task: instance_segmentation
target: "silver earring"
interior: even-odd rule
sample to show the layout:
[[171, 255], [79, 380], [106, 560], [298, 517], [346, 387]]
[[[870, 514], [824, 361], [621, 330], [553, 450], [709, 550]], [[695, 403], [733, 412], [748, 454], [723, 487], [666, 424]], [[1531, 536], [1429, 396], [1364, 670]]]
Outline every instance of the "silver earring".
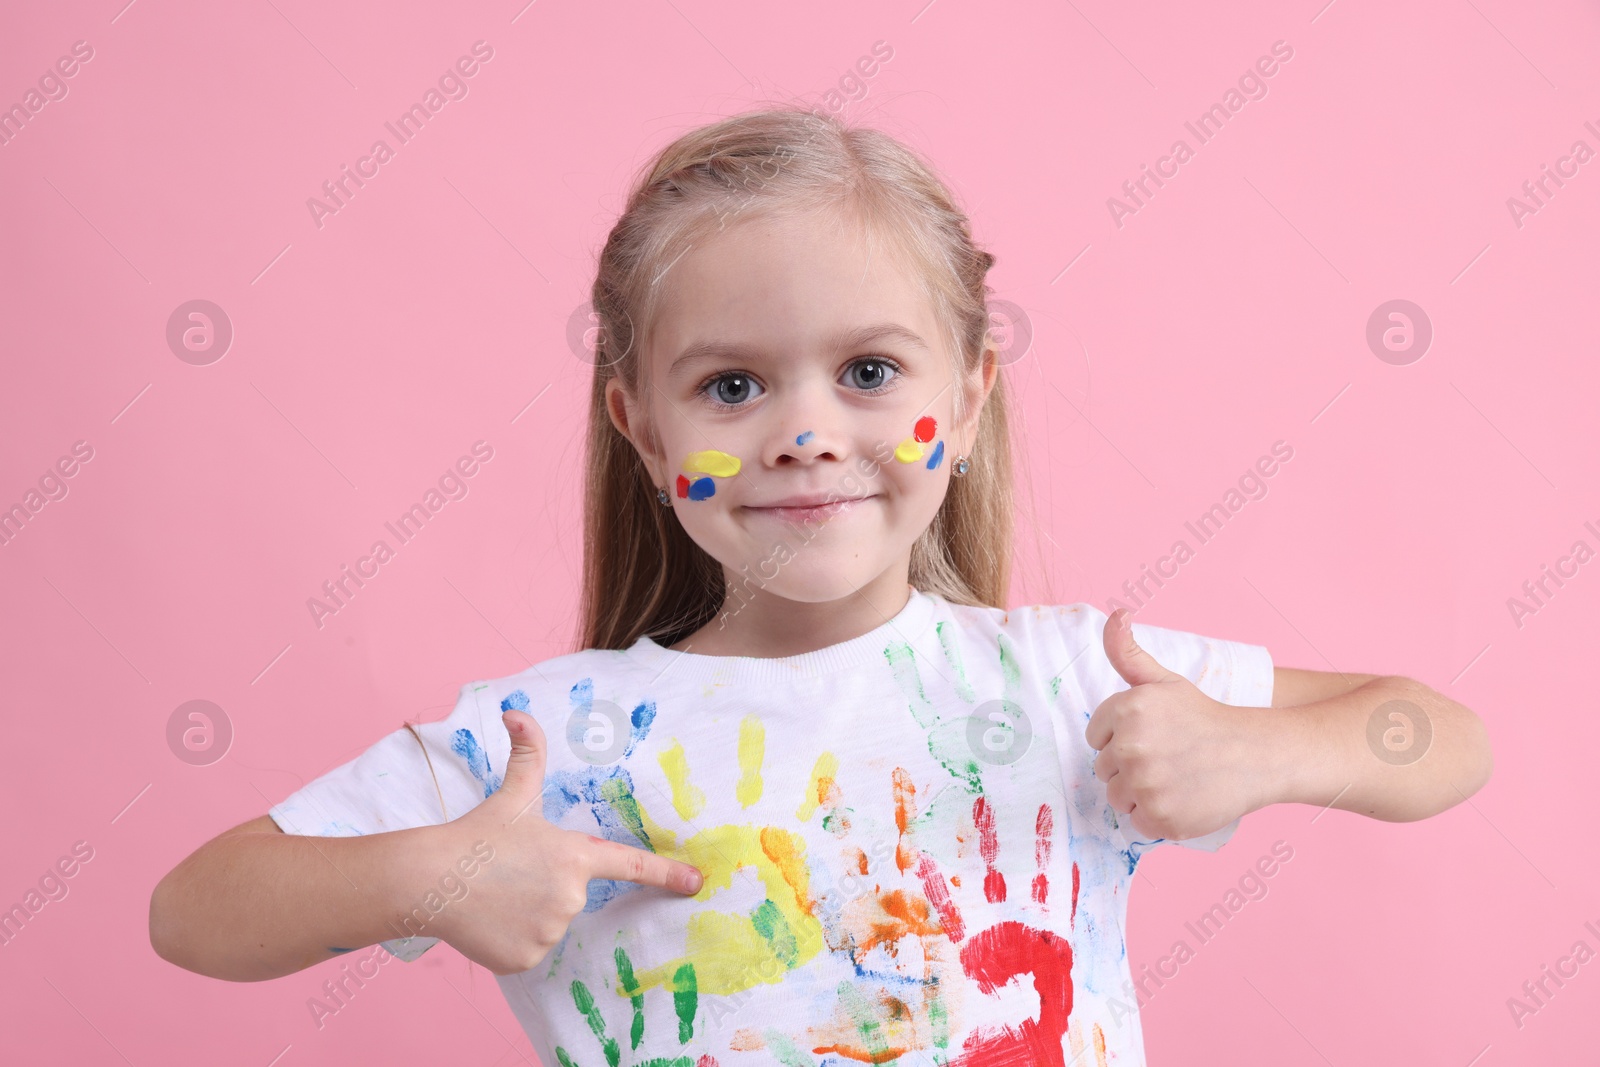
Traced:
[[952, 474], [957, 477], [966, 475], [971, 466], [966, 456], [958, 456], [952, 466]]
[[657, 496], [659, 503], [665, 506], [670, 504], [670, 495], [665, 487], [658, 487]]

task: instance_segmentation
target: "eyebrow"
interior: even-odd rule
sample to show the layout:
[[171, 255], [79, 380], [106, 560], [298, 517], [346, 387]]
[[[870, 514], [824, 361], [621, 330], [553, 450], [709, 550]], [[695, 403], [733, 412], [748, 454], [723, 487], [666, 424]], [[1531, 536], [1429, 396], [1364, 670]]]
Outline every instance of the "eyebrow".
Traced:
[[[830, 350], [835, 352], [858, 348], [885, 341], [894, 341], [919, 350], [928, 351], [930, 347], [922, 337], [909, 329], [894, 323], [880, 323], [840, 332], [829, 340]], [[702, 341], [688, 345], [674, 361], [668, 371], [669, 376], [677, 372], [683, 365], [702, 359], [732, 359], [757, 354], [759, 350], [738, 343], [715, 341]]]

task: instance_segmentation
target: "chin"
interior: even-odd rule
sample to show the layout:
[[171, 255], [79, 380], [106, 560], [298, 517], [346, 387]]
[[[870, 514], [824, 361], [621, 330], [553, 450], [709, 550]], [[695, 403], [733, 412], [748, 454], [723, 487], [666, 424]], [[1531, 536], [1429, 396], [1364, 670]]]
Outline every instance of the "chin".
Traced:
[[741, 565], [734, 578], [735, 586], [741, 586], [748, 580], [753, 588], [784, 599], [802, 603], [825, 603], [849, 598], [883, 572], [888, 562], [847, 556], [818, 548], [814, 545], [797, 550], [789, 561], [776, 568], [764, 557]]

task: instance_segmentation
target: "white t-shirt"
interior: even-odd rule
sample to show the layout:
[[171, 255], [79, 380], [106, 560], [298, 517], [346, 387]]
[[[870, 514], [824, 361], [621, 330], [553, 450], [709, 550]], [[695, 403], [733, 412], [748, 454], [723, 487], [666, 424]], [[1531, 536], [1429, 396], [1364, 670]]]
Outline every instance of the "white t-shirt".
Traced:
[[[417, 727], [427, 751], [403, 728], [269, 809], [286, 833], [347, 837], [433, 824], [459, 817], [499, 787], [510, 747], [500, 710], [518, 707], [538, 720], [550, 744], [542, 807], [548, 821], [694, 863], [706, 877], [698, 896], [597, 879], [563, 941], [534, 969], [497, 980], [544, 1064], [745, 1064], [886, 1061], [903, 1052], [910, 1062], [1144, 1064], [1123, 933], [1129, 884], [1139, 855], [1156, 845], [1116, 818], [1083, 735], [1088, 718], [1106, 697], [1128, 687], [1103, 655], [1104, 613], [1087, 604], [1003, 610], [962, 606], [913, 590], [903, 610], [868, 634], [803, 655], [772, 659], [676, 653], [642, 637], [628, 650], [588, 650], [545, 661], [511, 677], [465, 685], [449, 717]], [[1135, 639], [1160, 662], [1224, 704], [1270, 706], [1274, 668], [1265, 648], [1135, 623]], [[423, 935], [382, 944], [400, 959], [413, 959], [436, 941]], [[1215, 851], [1238, 822], [1183, 844]]]

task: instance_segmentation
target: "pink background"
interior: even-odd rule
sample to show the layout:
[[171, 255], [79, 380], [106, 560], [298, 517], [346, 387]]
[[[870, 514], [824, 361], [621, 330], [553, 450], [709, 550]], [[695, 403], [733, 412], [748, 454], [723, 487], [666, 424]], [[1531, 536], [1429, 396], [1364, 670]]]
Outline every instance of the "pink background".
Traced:
[[[991, 284], [1032, 319], [1034, 348], [1007, 370], [1021, 397], [1031, 506], [1012, 603], [1107, 601], [1279, 439], [1295, 455], [1141, 613], [1139, 621], [1266, 644], [1279, 665], [1413, 675], [1472, 708], [1489, 723], [1497, 769], [1486, 789], [1434, 820], [1400, 825], [1299, 805], [1257, 811], [1215, 856], [1167, 847], [1143, 862], [1130, 920], [1134, 969], [1157, 958], [1279, 838], [1295, 858], [1142, 1012], [1152, 1064], [1564, 1064], [1592, 1051], [1600, 963], [1591, 962], [1519, 1029], [1505, 1002], [1600, 923], [1600, 864], [1585, 838], [1594, 824], [1596, 561], [1518, 627], [1505, 602], [1599, 522], [1593, 305], [1600, 159], [1517, 226], [1505, 202], [1600, 124], [1594, 4], [1258, 2], [1222, 5], [822, 3], [323, 5], [294, 0], [240, 6], [110, 2], [12, 6], [0, 42], [0, 104], [10, 105], [80, 39], [95, 55], [0, 153], [4, 386], [0, 391], [0, 506], [9, 507], [81, 439], [95, 455], [0, 553], [6, 752], [0, 906], [8, 907], [80, 839], [95, 855], [0, 955], [3, 1059], [36, 1063], [522, 1062], [533, 1057], [491, 975], [444, 946], [411, 965], [394, 963], [319, 1030], [306, 1005], [336, 963], [256, 985], [213, 981], [166, 964], [147, 942], [149, 890], [183, 856], [399, 726], [445, 715], [463, 681], [507, 675], [568, 648], [579, 572], [579, 443], [589, 376], [565, 336], [634, 169], [677, 133], [777, 96], [818, 104], [880, 39], [894, 50], [846, 111], [905, 139], [942, 169], [998, 259]], [[305, 604], [478, 439], [495, 455], [433, 522], [319, 630]], [[495, 56], [338, 214], [315, 226], [305, 205], [452, 64], [481, 38]], [[1295, 50], [1253, 101], [1119, 229], [1105, 202], [1136, 176], [1280, 39]], [[164, 339], [173, 309], [199, 297], [221, 305], [236, 331], [225, 357], [204, 367], [179, 360]], [[192, 767], [168, 750], [167, 720], [193, 698], [220, 704], [236, 734], [221, 761]], [[1424, 308], [1435, 338], [1419, 362], [1391, 366], [1366, 346], [1368, 315], [1397, 297]]]

